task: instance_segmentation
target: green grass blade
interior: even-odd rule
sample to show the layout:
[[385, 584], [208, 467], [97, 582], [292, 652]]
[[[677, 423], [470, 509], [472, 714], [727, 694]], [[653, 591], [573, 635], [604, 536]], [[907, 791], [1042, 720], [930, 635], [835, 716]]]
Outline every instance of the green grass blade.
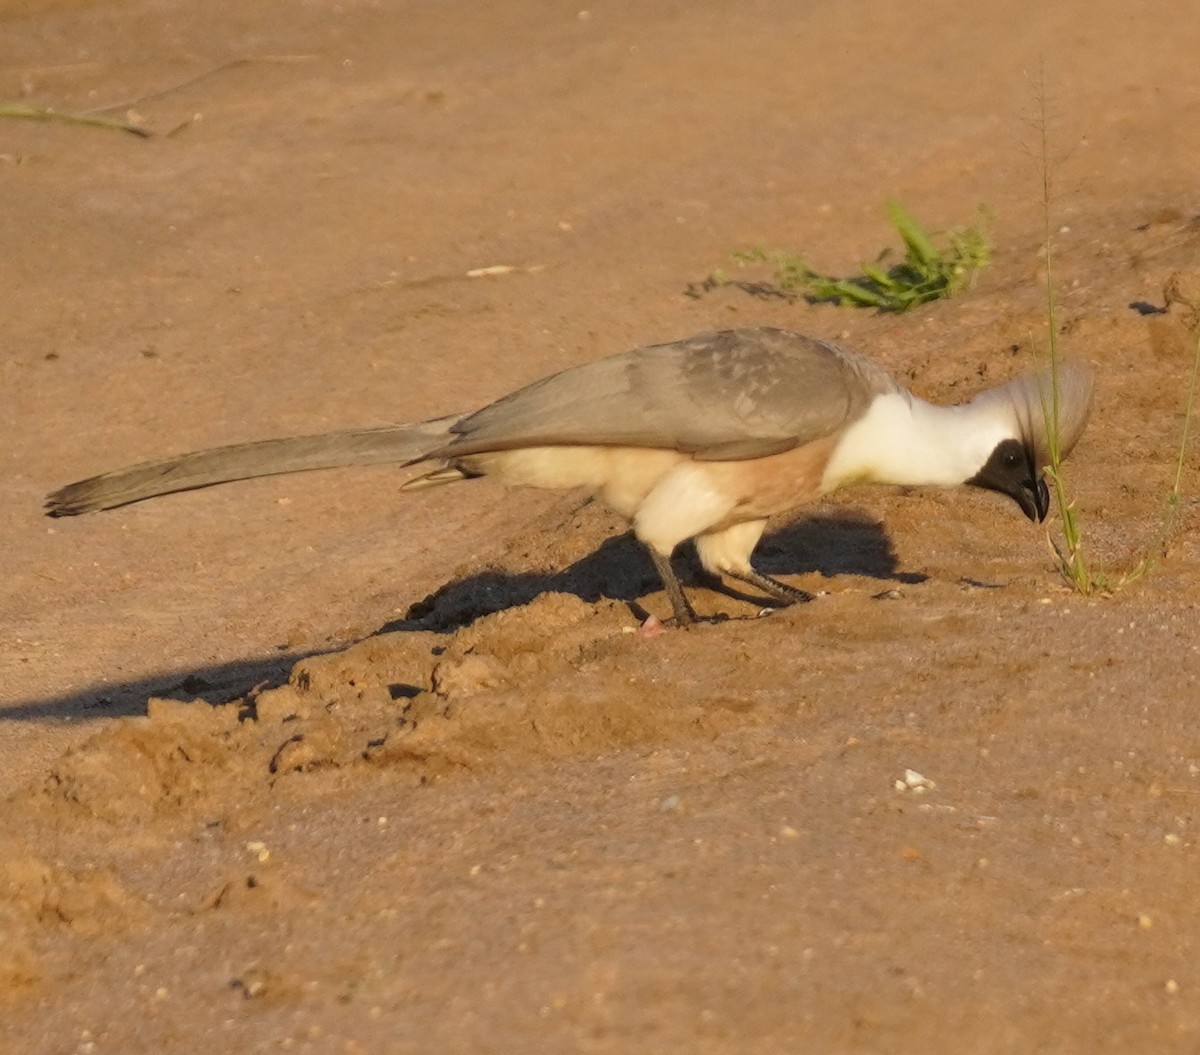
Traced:
[[901, 236], [908, 250], [910, 257], [918, 263], [922, 269], [928, 269], [939, 261], [940, 255], [925, 231], [905, 209], [895, 200], [888, 200], [887, 211], [892, 222]]
[[17, 103], [0, 104], [0, 118], [6, 118], [63, 123], [123, 131], [144, 138], [151, 138], [154, 134], [149, 130], [122, 120], [97, 116], [63, 113], [46, 108]]

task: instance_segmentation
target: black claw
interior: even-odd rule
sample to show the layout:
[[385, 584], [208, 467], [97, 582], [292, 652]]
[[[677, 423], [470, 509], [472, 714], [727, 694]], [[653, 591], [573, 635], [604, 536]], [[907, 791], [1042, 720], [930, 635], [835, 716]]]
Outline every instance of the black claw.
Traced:
[[754, 586], [784, 606], [808, 602], [814, 599], [814, 595], [784, 583], [751, 569], [749, 572], [727, 572], [733, 577]]
[[688, 624], [683, 625], [685, 629], [695, 626], [705, 624], [720, 624], [730, 620], [730, 616], [724, 613], [716, 613], [709, 615], [700, 616], [693, 613], [691, 620]]

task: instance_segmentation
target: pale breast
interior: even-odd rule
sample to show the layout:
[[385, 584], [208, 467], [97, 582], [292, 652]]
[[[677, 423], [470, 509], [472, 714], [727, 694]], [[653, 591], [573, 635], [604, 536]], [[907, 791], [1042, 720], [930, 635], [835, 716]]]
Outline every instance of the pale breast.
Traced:
[[782, 453], [748, 461], [707, 463], [713, 486], [735, 500], [735, 509], [720, 527], [749, 520], [762, 519], [792, 510], [816, 501], [822, 494], [822, 478], [836, 441], [836, 437], [826, 437]]

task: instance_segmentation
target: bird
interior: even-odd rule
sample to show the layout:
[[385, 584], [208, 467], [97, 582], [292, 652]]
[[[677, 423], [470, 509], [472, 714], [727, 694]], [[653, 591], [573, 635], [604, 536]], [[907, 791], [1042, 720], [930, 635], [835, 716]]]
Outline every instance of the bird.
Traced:
[[585, 490], [626, 519], [652, 559], [678, 627], [693, 625], [698, 618], [671, 565], [672, 553], [690, 539], [706, 572], [747, 583], [779, 607], [811, 599], [810, 594], [758, 571], [750, 560], [770, 517], [800, 509], [839, 489], [857, 484], [983, 488], [1009, 497], [1032, 522], [1044, 521], [1051, 501], [1043, 472], [1050, 464], [1053, 439], [1062, 458], [1076, 445], [1090, 414], [1093, 385], [1091, 370], [1073, 361], [1024, 375], [948, 407], [915, 396], [870, 358], [833, 342], [770, 326], [716, 331], [636, 349], [569, 368], [527, 385], [476, 411], [409, 423], [242, 443], [146, 462], [73, 483], [47, 495], [46, 513], [57, 518], [109, 509], [170, 493], [269, 475], [378, 463], [421, 466], [424, 471], [398, 487], [404, 493], [487, 476], [515, 486]]

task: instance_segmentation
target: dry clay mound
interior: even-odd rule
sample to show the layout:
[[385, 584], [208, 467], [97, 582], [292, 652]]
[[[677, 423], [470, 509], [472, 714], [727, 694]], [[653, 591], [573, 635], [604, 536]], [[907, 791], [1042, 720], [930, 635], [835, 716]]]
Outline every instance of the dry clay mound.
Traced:
[[[282, 876], [236, 870], [180, 876], [184, 905], [159, 887], [137, 893], [162, 848], [197, 828], [240, 834], [281, 803], [303, 801], [346, 779], [369, 783], [373, 772], [412, 788], [453, 775], [526, 766], [539, 759], [589, 758], [631, 745], [708, 737], [794, 713], [797, 701], [779, 687], [753, 684], [749, 631], [766, 630], [763, 619], [707, 625], [663, 638], [643, 638], [627, 604], [548, 592], [527, 604], [487, 615], [454, 632], [426, 630], [388, 632], [337, 653], [309, 658], [296, 666], [288, 683], [222, 704], [151, 698], [145, 716], [118, 720], [62, 757], [43, 782], [10, 798], [4, 826], [13, 832], [0, 871], [0, 916], [9, 939], [0, 953], [0, 989], [12, 995], [81, 971], [79, 938], [143, 935], [173, 918], [201, 913], [273, 910], [304, 903], [308, 896]], [[464, 616], [461, 590], [423, 605], [425, 623], [453, 623]], [[718, 641], [730, 664], [727, 676], [714, 680], [702, 657]], [[47, 860], [47, 847], [86, 864], [70, 867]], [[27, 847], [34, 830], [43, 836], [37, 853]]]
[[147, 823], [166, 816], [217, 811], [230, 796], [243, 803], [298, 774], [366, 766], [409, 766], [421, 780], [452, 771], [521, 764], [533, 756], [593, 755], [631, 744], [688, 735], [715, 735], [746, 720], [755, 705], [743, 675], [722, 694], [698, 666], [689, 677], [687, 653], [700, 654], [715, 633], [728, 648], [727, 627], [716, 623], [679, 636], [673, 660], [640, 634], [626, 604], [610, 601], [591, 604], [571, 595], [550, 593], [520, 607], [491, 614], [452, 634], [427, 631], [386, 633], [339, 652], [307, 659], [295, 666], [288, 683], [219, 706], [162, 699], [149, 700], [147, 717], [123, 720], [66, 755], [54, 768], [42, 794], [62, 799], [94, 817], [118, 823]]
[[[791, 897], [809, 932], [787, 956], [863, 927], [817, 909], [848, 895], [837, 876], [861, 874], [864, 920], [872, 897], [887, 896], [898, 933], [921, 934], [930, 903], [913, 877], [934, 870], [956, 893], [939, 911], [940, 926], [969, 935], [977, 926], [1011, 926], [1014, 900], [1070, 882], [1088, 884], [1111, 839], [1149, 831], [1159, 843], [1139, 860], [1169, 887], [1188, 861], [1161, 840], [1177, 838], [1175, 789], [1195, 764], [1186, 742], [1163, 744], [1160, 724], [1139, 724], [1142, 643], [1118, 633], [1130, 618], [1153, 617], [1186, 636], [1190, 606], [1147, 590], [1135, 603], [1090, 608], [1060, 633], [1069, 597], [1007, 571], [1002, 587], [955, 581], [944, 575], [890, 585], [870, 576], [841, 576], [811, 605], [646, 638], [625, 603], [550, 592], [452, 631], [397, 630], [297, 664], [288, 682], [221, 705], [152, 699], [146, 716], [119, 720], [60, 759], [44, 783], [9, 799], [0, 831], [6, 847], [0, 914], [10, 938], [0, 959], [0, 990], [30, 1015], [100, 983], [150, 1007], [162, 993], [179, 993], [169, 1015], [232, 1015], [244, 1030], [279, 1031], [279, 1015], [361, 1016], [359, 997], [405, 1007], [403, 1023], [419, 1037], [444, 1026], [440, 1009], [455, 992], [461, 938], [504, 955], [509, 929], [528, 912], [528, 882], [591, 892], [669, 882], [702, 846], [712, 844], [714, 897], [730, 855], [760, 827], [775, 833], [754, 865]], [[1025, 970], [1046, 936], [1068, 943], [1087, 920], [1136, 920], [1146, 894], [1133, 874], [1077, 907], [1017, 925], [1013, 971]], [[543, 955], [571, 964], [592, 916], [565, 910]], [[1163, 722], [1181, 717], [1194, 669], [1183, 663], [1154, 687]], [[806, 978], [800, 959], [774, 978], [759, 1021], [771, 1021]], [[1112, 970], [1154, 977], [1175, 971], [1158, 944]], [[940, 788], [921, 798], [921, 782], [893, 790], [907, 764], [932, 762]], [[850, 959], [864, 972], [888, 948], [868, 925]], [[789, 920], [765, 903], [736, 909], [767, 932]], [[955, 989], [954, 957], [927, 961], [928, 985]], [[480, 916], [467, 887], [479, 883], [508, 908]], [[652, 868], [639, 858], [637, 838], [667, 839]], [[608, 803], [603, 830], [593, 831], [587, 803], [598, 794]], [[1090, 674], [1104, 654], [1107, 701], [1099, 707]], [[726, 982], [690, 968], [691, 985], [721, 993]], [[562, 978], [565, 986], [595, 986], [595, 964]], [[1122, 730], [1124, 769], [1111, 769], [1113, 729]], [[575, 790], [560, 804], [539, 788], [542, 780]], [[494, 825], [491, 819], [516, 802], [524, 821]], [[540, 985], [538, 973], [516, 973], [504, 986]], [[223, 1001], [253, 1001], [260, 1013], [250, 1019]], [[433, 599], [423, 617], [433, 623], [450, 612]], [[1070, 861], [1044, 850], [1071, 837]], [[429, 994], [413, 1004], [396, 996], [408, 986]], [[1031, 742], [1021, 728], [1036, 713], [1040, 738]], [[687, 772], [695, 775], [682, 801], [672, 790]], [[391, 817], [386, 844], [375, 831], [383, 810]], [[627, 814], [632, 833], [604, 834]], [[475, 968], [494, 979], [490, 953]], [[627, 924], [635, 937], [649, 924], [640, 917]], [[305, 834], [322, 831], [320, 855]], [[160, 1036], [144, 1021], [137, 1036]], [[670, 903], [643, 908], [657, 918]]]

